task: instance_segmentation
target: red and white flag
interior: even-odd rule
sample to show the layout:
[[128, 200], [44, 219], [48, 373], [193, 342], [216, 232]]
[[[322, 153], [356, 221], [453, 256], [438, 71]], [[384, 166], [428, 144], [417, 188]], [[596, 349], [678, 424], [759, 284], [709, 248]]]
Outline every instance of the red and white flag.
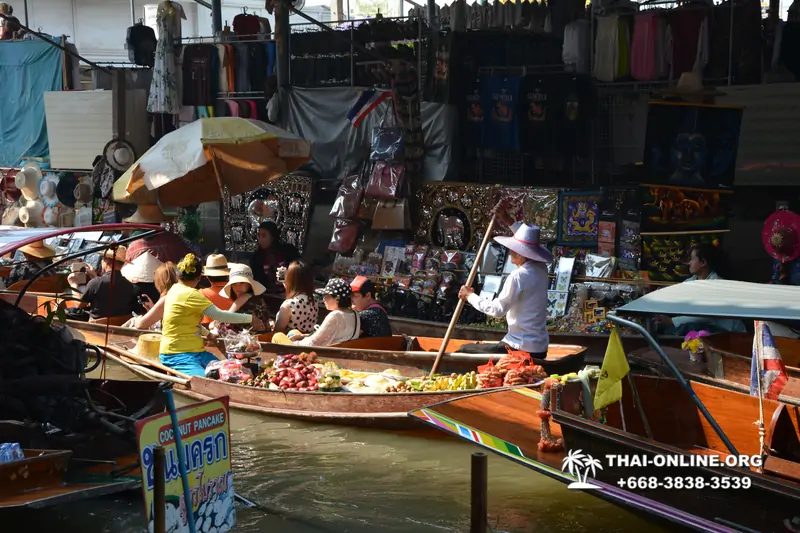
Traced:
[[777, 400], [788, 380], [788, 374], [768, 325], [761, 321], [755, 321], [755, 330], [752, 355], [750, 395], [758, 396], [758, 379], [761, 383], [761, 391], [765, 399]]

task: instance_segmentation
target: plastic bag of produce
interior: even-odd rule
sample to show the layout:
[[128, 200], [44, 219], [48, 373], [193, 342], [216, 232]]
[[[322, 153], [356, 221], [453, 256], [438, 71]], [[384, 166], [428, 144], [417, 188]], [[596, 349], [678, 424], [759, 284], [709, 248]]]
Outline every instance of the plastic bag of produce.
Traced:
[[234, 383], [238, 383], [252, 378], [253, 376], [251, 371], [247, 368], [243, 366], [241, 362], [233, 360], [224, 361], [219, 370], [220, 377], [220, 381]]
[[223, 339], [225, 346], [226, 352], [230, 357], [234, 357], [240, 359], [246, 357], [251, 356], [260, 352], [261, 347], [257, 336], [250, 334], [249, 330], [238, 332], [229, 332]]
[[496, 366], [501, 373], [504, 373], [514, 369], [518, 369], [530, 364], [532, 361], [530, 356], [527, 352], [508, 350], [508, 354], [502, 356]]
[[338, 367], [335, 363], [329, 362], [323, 365], [322, 369], [319, 370], [318, 382], [320, 391], [329, 392], [335, 392], [341, 390], [342, 385], [341, 378]]

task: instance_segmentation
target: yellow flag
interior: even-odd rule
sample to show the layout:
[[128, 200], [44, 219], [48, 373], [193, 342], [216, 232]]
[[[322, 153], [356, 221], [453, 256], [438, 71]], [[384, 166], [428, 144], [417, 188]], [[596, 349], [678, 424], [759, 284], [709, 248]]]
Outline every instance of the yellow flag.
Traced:
[[611, 333], [602, 365], [601, 372], [594, 398], [594, 409], [598, 410], [608, 405], [621, 399], [622, 395], [622, 385], [621, 381], [628, 373], [630, 369], [626, 357], [618, 330], [614, 328]]

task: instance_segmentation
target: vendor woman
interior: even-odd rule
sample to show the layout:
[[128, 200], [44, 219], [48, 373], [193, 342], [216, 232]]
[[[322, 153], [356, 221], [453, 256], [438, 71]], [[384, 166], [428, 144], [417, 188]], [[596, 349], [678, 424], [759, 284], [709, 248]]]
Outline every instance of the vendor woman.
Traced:
[[479, 297], [471, 287], [462, 286], [459, 292], [459, 297], [481, 312], [493, 318], [507, 317], [508, 333], [500, 343], [472, 344], [462, 346], [459, 352], [476, 353], [506, 353], [508, 348], [530, 353], [533, 358], [546, 359], [549, 342], [549, 337], [546, 325], [547, 313], [547, 293], [550, 281], [547, 264], [553, 261], [553, 255], [545, 248], [540, 245], [540, 230], [536, 225], [514, 224], [511, 229], [516, 231], [512, 237], [495, 237], [495, 242], [509, 249], [509, 259], [516, 268], [509, 274], [498, 297], [492, 300]]
[[[706, 330], [712, 333], [724, 331], [735, 332], [746, 332], [743, 321], [728, 319], [717, 319], [697, 317], [681, 316], [672, 317], [661, 315], [653, 318], [662, 334], [668, 334], [683, 336], [692, 331]], [[691, 276], [683, 282], [689, 282], [697, 280], [717, 280], [722, 279], [718, 272], [720, 261], [720, 255], [716, 247], [709, 244], [699, 244], [691, 248], [688, 266]]]
[[187, 254], [177, 266], [178, 282], [168, 292], [164, 299], [164, 313], [162, 321], [162, 338], [160, 348], [160, 359], [162, 364], [189, 375], [204, 375], [206, 366], [217, 358], [205, 350], [200, 323], [202, 316], [207, 316], [213, 320], [236, 324], [250, 324], [257, 329], [261, 329], [265, 326], [259, 319], [249, 314], [232, 313], [220, 310], [196, 289], [204, 266], [194, 254]]

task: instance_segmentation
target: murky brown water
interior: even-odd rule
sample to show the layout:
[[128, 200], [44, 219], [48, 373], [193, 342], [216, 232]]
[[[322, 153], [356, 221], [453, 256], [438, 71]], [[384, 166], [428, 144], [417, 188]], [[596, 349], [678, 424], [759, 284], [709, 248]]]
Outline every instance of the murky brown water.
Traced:
[[[238, 532], [354, 533], [381, 532], [469, 532], [470, 455], [479, 448], [452, 438], [423, 438], [334, 426], [320, 426], [235, 411], [231, 421], [236, 491], [270, 510], [237, 508]], [[489, 461], [489, 496], [490, 522], [495, 530], [512, 533], [545, 532], [660, 532], [668, 530], [586, 494], [569, 492], [564, 485], [504, 459], [491, 455]], [[136, 498], [77, 503], [54, 510], [38, 511], [26, 518], [25, 531], [76, 533], [136, 533], [145, 532], [142, 505]], [[111, 369], [109, 377], [127, 377], [125, 370]]]

